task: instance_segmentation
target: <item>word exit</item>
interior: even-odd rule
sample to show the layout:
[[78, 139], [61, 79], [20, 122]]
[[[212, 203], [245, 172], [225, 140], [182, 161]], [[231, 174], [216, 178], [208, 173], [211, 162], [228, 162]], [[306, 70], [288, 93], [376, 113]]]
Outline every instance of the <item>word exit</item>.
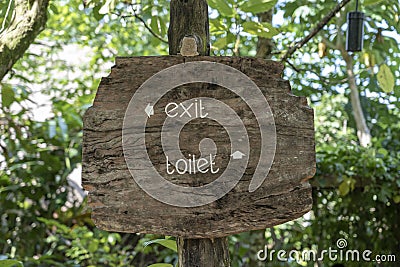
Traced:
[[208, 114], [204, 112], [205, 108], [203, 105], [202, 100], [197, 101], [199, 100], [196, 99], [190, 103], [185, 104], [181, 103], [178, 104], [174, 102], [168, 103], [165, 108], [165, 112], [167, 116], [171, 118], [187, 116], [191, 118], [206, 118]]

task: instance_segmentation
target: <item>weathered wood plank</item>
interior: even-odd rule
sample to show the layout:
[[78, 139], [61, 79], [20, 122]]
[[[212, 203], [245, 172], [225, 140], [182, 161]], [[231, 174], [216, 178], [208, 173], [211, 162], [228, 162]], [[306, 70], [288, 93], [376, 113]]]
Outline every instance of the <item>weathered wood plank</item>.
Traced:
[[[109, 77], [102, 79], [92, 108], [86, 112], [84, 119], [83, 172], [82, 178], [85, 189], [89, 191], [89, 202], [93, 210], [93, 219], [98, 227], [112, 231], [153, 233], [194, 238], [220, 237], [235, 233], [269, 227], [298, 217], [310, 210], [312, 205], [311, 188], [307, 181], [315, 172], [315, 160], [313, 110], [307, 106], [307, 99], [290, 94], [290, 84], [280, 78], [284, 67], [279, 63], [255, 58], [209, 57], [184, 58], [179, 56], [154, 57], [118, 58]], [[210, 175], [206, 178], [198, 174], [183, 178], [177, 174], [166, 175], [166, 161], [160, 141], [162, 127], [166, 116], [162, 111], [169, 101], [181, 102], [197, 97], [209, 97], [218, 99], [234, 109], [246, 126], [250, 143], [250, 161], [242, 178], [233, 190], [217, 201], [200, 207], [185, 208], [172, 206], [160, 202], [147, 195], [136, 183], [132, 177], [125, 162], [122, 144], [122, 130], [125, 111], [130, 100], [136, 91], [146, 80], [159, 71], [171, 66], [190, 61], [208, 61], [222, 63], [240, 70], [247, 75], [256, 83], [267, 100], [273, 113], [275, 124], [277, 141], [274, 161], [267, 177], [260, 188], [249, 194], [249, 185], [260, 155], [260, 129], [256, 126], [257, 121], [251, 110], [238, 96], [226, 89], [218, 86], [200, 83], [180, 86], [161, 99], [154, 108], [154, 115], [148, 120], [146, 130], [146, 143], [149, 156], [158, 172], [164, 174], [167, 180], [179, 185], [198, 186], [212, 182], [218, 175]], [[183, 154], [198, 153], [194, 147], [198, 146], [198, 141], [205, 137], [212, 139], [218, 147], [216, 162], [221, 169], [225, 169], [230, 157], [229, 140], [224, 130], [219, 124], [212, 121], [193, 120], [180, 134], [180, 146]]]

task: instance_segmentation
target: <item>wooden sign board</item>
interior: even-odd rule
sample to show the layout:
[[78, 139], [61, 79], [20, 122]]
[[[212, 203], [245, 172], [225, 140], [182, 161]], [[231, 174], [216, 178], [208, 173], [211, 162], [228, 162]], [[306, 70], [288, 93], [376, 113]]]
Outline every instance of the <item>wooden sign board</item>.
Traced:
[[186, 58], [179, 56], [117, 58], [109, 77], [102, 79], [92, 107], [84, 115], [83, 168], [82, 178], [85, 189], [89, 191], [89, 203], [93, 211], [92, 217], [97, 227], [111, 231], [138, 233], [152, 233], [193, 238], [221, 237], [236, 233], [270, 227], [299, 217], [312, 208], [311, 188], [307, 180], [315, 174], [315, 155], [313, 113], [304, 97], [298, 97], [291, 94], [289, 82], [281, 79], [283, 65], [277, 62], [254, 58], [201, 56]]

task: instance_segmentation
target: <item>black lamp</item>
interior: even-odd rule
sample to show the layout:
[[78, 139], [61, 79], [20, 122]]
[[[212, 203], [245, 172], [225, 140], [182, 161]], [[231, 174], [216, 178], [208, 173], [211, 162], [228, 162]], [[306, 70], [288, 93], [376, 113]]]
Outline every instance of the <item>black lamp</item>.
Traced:
[[354, 52], [361, 51], [363, 47], [363, 35], [364, 17], [365, 17], [363, 12], [359, 12], [358, 9], [358, 0], [356, 0], [356, 11], [350, 12], [347, 15], [348, 28], [347, 32], [346, 45], [346, 50], [350, 52]]

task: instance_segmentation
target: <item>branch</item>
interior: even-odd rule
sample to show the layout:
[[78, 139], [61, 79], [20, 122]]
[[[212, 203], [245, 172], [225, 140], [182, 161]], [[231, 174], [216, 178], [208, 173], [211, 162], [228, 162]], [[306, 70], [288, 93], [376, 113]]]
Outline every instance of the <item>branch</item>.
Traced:
[[132, 15], [123, 15], [119, 13], [111, 13], [118, 16], [124, 19], [127, 18], [131, 18], [133, 17], [139, 20], [144, 26], [151, 34], [162, 42], [164, 43], [168, 43], [168, 41], [164, 39], [153, 31], [147, 24], [144, 20], [143, 18], [142, 18], [138, 15], [137, 15], [134, 10], [134, 14]]
[[47, 20], [47, 8], [50, 0], [36, 0], [32, 1], [24, 0], [14, 0], [15, 7], [13, 11], [13, 19], [10, 24], [0, 35], [0, 82], [11, 69], [13, 65], [21, 58], [39, 33], [44, 30]]
[[330, 86], [337, 84], [341, 84], [348, 81], [348, 78], [344, 78], [337, 81], [333, 81], [323, 76], [319, 73], [310, 69], [299, 68], [297, 67], [291, 62], [287, 59], [286, 62], [292, 69], [298, 73], [302, 73], [309, 72], [317, 76], [321, 82], [325, 85]]
[[354, 71], [353, 59], [342, 46], [340, 49], [341, 53], [346, 64], [346, 69], [348, 76], [349, 82], [348, 80], [350, 91], [350, 99], [357, 130], [357, 135], [361, 146], [366, 147], [371, 144], [371, 139], [372, 137], [365, 118], [364, 113], [362, 109], [358, 88]]
[[344, 0], [340, 3], [331, 11], [313, 28], [309, 34], [300, 41], [295, 44], [294, 46], [290, 47], [280, 61], [284, 62], [298, 49], [302, 47], [320, 31], [340, 10], [342, 8], [348, 3], [351, 1], [349, 0]]
[[111, 13], [113, 14], [125, 19], [125, 18], [129, 18], [133, 17], [139, 20], [144, 26], [151, 34], [162, 42], [164, 43], [168, 43], [168, 41], [164, 39], [152, 30], [151, 27], [149, 27], [142, 17], [140, 17], [136, 12], [136, 8], [135, 10], [134, 4], [130, 4], [130, 6], [132, 10], [133, 15], [123, 15], [120, 13]]
[[136, 12], [133, 8], [133, 14], [136, 19], [138, 19], [151, 34], [161, 41], [165, 43], [168, 43], [168, 41], [164, 39], [153, 31], [139, 15], [138, 16]]

